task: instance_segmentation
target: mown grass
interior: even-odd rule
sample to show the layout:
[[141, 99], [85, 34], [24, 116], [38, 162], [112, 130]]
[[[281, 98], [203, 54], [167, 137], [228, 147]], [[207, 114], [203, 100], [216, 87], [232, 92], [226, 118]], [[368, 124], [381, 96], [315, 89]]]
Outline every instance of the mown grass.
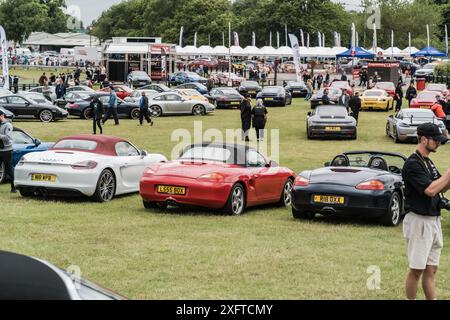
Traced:
[[[53, 73], [57, 76], [61, 73], [68, 73], [73, 74], [73, 68], [55, 67], [47, 67], [33, 66], [29, 67], [17, 66], [11, 66], [9, 69], [9, 73], [11, 76], [15, 76], [19, 77], [19, 86], [22, 84], [39, 84], [39, 79], [45, 71], [47, 77], [50, 77], [50, 74]], [[80, 79], [84, 80], [86, 78], [83, 72]], [[2, 68], [0, 68], [0, 72], [2, 72]]]
[[[248, 210], [242, 217], [231, 217], [211, 214], [208, 210], [189, 210], [171, 209], [167, 212], [145, 211], [138, 195], [120, 197], [107, 204], [98, 204], [83, 200], [26, 200], [8, 193], [8, 185], [0, 186], [0, 248], [43, 258], [63, 268], [73, 265], [80, 266], [84, 277], [134, 299], [404, 299], [403, 284], [407, 269], [406, 248], [400, 227], [386, 228], [370, 222], [320, 218], [310, 223], [293, 220], [290, 210], [270, 206]], [[310, 107], [299, 98], [288, 108], [269, 108], [269, 129], [280, 129], [280, 163], [298, 172], [320, 166], [339, 152], [358, 149], [371, 149], [400, 152], [407, 155], [414, 151], [414, 144], [396, 144], [385, 135], [386, 112], [364, 112], [360, 114], [360, 124], [357, 141], [307, 141], [305, 131], [305, 117]], [[170, 156], [171, 150], [179, 141], [170, 141], [173, 129], [184, 128], [193, 133], [193, 121], [202, 120], [203, 129], [216, 128], [220, 130], [239, 128], [239, 112], [234, 110], [219, 110], [216, 114], [201, 118], [187, 117], [170, 117], [157, 119], [154, 127], [138, 127], [136, 121], [122, 120], [120, 127], [114, 127], [110, 121], [106, 126], [106, 133], [126, 137], [142, 149]], [[44, 141], [52, 141], [69, 134], [90, 133], [91, 122], [73, 119], [63, 122], [44, 124], [29, 121], [17, 122], [16, 125]], [[440, 298], [450, 299], [449, 249], [447, 245], [443, 251], [441, 267], [437, 278]], [[373, 265], [381, 268], [381, 290], [368, 290], [366, 283], [369, 275], [366, 270]], [[433, 157], [441, 172], [450, 166], [450, 149], [444, 145]], [[444, 213], [444, 238], [449, 240], [450, 230], [449, 213]]]

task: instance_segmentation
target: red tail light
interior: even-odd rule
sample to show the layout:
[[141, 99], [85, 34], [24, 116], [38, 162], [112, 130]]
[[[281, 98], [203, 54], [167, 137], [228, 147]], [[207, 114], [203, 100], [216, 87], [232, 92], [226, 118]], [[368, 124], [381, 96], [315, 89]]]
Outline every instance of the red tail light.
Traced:
[[294, 186], [308, 186], [310, 181], [306, 178], [301, 176], [297, 176], [294, 182]]
[[97, 162], [93, 161], [82, 161], [84, 162], [79, 162], [72, 165], [71, 167], [74, 169], [80, 170], [87, 169], [92, 169], [96, 168], [97, 164]]
[[69, 104], [69, 108], [77, 108], [80, 106], [77, 104]]
[[384, 190], [385, 186], [384, 185], [381, 181], [377, 180], [371, 180], [369, 181], [363, 182], [357, 185], [356, 188], [356, 189], [361, 190]]

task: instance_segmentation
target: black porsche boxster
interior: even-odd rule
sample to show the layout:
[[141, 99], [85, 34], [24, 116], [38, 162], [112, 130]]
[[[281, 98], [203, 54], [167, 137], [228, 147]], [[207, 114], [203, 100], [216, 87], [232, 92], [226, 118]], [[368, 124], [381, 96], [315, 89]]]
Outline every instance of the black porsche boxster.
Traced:
[[383, 225], [392, 226], [398, 225], [404, 213], [404, 186], [401, 174], [406, 157], [400, 154], [395, 153], [372, 151], [351, 151], [336, 156], [330, 163], [326, 163], [324, 168], [313, 170], [304, 171], [296, 178], [292, 192], [292, 211], [294, 218], [312, 220], [317, 213], [324, 215], [355, 216], [366, 218], [377, 218]]

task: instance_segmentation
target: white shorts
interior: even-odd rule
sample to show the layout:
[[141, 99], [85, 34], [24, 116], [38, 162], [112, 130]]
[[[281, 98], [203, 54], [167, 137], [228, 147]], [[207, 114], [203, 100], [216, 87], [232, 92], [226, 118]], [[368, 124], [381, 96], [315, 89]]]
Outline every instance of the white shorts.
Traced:
[[443, 246], [443, 240], [441, 224], [441, 217], [433, 217], [418, 215], [411, 212], [406, 214], [403, 223], [403, 232], [404, 236], [407, 241], [408, 260], [410, 269], [425, 270], [427, 266], [439, 266], [440, 257]]

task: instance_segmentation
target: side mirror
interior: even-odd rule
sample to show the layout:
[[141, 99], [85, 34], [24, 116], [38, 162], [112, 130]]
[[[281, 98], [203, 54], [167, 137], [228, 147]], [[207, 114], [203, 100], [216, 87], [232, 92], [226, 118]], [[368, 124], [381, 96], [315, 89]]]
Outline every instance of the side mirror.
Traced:
[[140, 154], [141, 154], [142, 157], [146, 157], [148, 154], [148, 152], [144, 150], [142, 150]]
[[393, 115], [389, 115], [389, 118], [393, 118], [394, 116]]
[[326, 167], [329, 167], [331, 163], [329, 162], [328, 162], [324, 163], [325, 168]]
[[308, 112], [307, 115], [309, 117], [313, 116], [312, 115], [312, 112]]
[[42, 142], [38, 139], [37, 138], [33, 140], [33, 141], [36, 147], [37, 146], [38, 146], [42, 144]]
[[30, 102], [26, 102], [25, 105], [26, 106], [30, 106]]
[[275, 168], [275, 167], [279, 167], [279, 164], [275, 161], [271, 160], [266, 166], [270, 168], [270, 167]]

